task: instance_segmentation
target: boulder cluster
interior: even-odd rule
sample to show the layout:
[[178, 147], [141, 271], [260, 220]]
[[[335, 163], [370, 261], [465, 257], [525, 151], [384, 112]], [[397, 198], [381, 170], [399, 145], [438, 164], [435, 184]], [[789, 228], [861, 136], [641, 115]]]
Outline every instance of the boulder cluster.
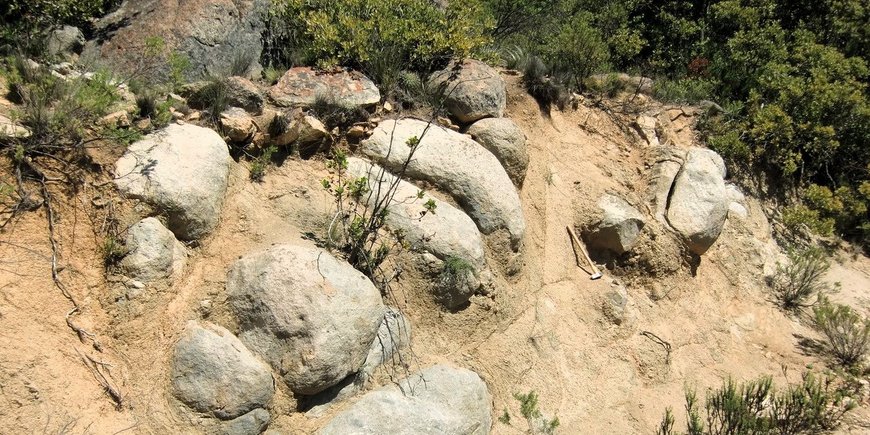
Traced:
[[[384, 305], [381, 293], [369, 278], [330, 252], [299, 239], [246, 253], [228, 268], [226, 281], [227, 303], [236, 331], [205, 321], [190, 321], [176, 343], [170, 359], [170, 393], [193, 414], [207, 417], [216, 433], [258, 434], [271, 422], [270, 404], [279, 382], [297, 398], [319, 398], [315, 402], [343, 400], [359, 393], [380, 366], [390, 362], [411, 343], [411, 323], [399, 310]], [[467, 128], [468, 135], [435, 123], [407, 118], [382, 121], [358, 136], [361, 157], [348, 158], [347, 174], [365, 180], [371, 193], [365, 200], [373, 204], [392, 199], [384, 224], [398, 231], [429, 264], [461, 260], [469, 265], [468, 278], [433, 288], [435, 299], [451, 310], [463, 306], [489, 276], [485, 236], [502, 233], [512, 255], [520, 256], [526, 226], [516, 186], [521, 186], [528, 163], [524, 133], [504, 115], [505, 87], [497, 72], [480, 62], [468, 61], [458, 66], [458, 86], [432, 75], [432, 86], [449, 87], [453, 116]], [[230, 107], [217, 116], [221, 134], [194, 124], [190, 113], [174, 115], [177, 120], [131, 144], [115, 165], [115, 185], [127, 197], [148, 205], [152, 214], [129, 227], [118, 271], [137, 283], [133, 298], [155, 285], [171, 285], [183, 275], [188, 258], [188, 245], [199, 243], [219, 226], [231, 164], [228, 143], [256, 144], [322, 143], [334, 135], [307, 108], [328, 98], [331, 103], [364, 111], [380, 101], [380, 93], [367, 77], [351, 72], [324, 73], [307, 68], [292, 68], [267, 91], [244, 77], [232, 77], [223, 82]], [[475, 372], [448, 365], [436, 365], [411, 374], [395, 385], [367, 392], [323, 427], [320, 433], [488, 433], [491, 425], [491, 399], [486, 385]], [[174, 97], [194, 106], [210, 84], [191, 84]], [[454, 202], [422, 193], [418, 181], [437, 187]], [[395, 184], [395, 195], [389, 198], [380, 195]]]

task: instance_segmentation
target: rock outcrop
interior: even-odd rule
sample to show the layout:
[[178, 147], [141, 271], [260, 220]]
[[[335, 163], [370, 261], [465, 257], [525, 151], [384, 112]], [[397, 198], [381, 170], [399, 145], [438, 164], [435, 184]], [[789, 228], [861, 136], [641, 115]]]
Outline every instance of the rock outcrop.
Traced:
[[[400, 180], [381, 167], [365, 160], [351, 157], [348, 161], [348, 173], [354, 177], [366, 177], [370, 191], [363, 198], [370, 206], [385, 199], [388, 190], [393, 183], [398, 182], [392, 202], [388, 205], [387, 226], [393, 229], [400, 230], [413, 247], [431, 253], [442, 260], [452, 257], [462, 258], [472, 264], [477, 271], [485, 268], [485, 258], [482, 238], [473, 220], [462, 211], [443, 201], [438, 200], [428, 195], [418, 198], [419, 188], [407, 182]], [[430, 199], [435, 204], [434, 212], [427, 212], [424, 206]]]
[[526, 145], [526, 136], [517, 124], [506, 118], [484, 118], [471, 125], [467, 131], [475, 140], [495, 155], [502, 164], [515, 185], [521, 186], [524, 181], [529, 162], [529, 157]]
[[145, 43], [149, 38], [158, 37], [164, 42], [161, 55], [166, 56], [170, 53], [179, 53], [189, 60], [190, 66], [184, 71], [189, 80], [212, 75], [217, 76], [255, 74], [260, 70], [259, 60], [263, 49], [262, 35], [266, 25], [266, 16], [269, 0], [194, 0], [182, 2], [171, 0], [147, 0], [139, 1], [127, 0], [115, 11], [97, 21], [95, 26], [98, 39], [88, 42], [84, 56], [95, 57], [111, 64], [116, 70], [132, 72], [144, 68], [163, 67], [166, 62], [159, 55], [151, 59], [145, 54]]
[[227, 99], [229, 105], [242, 108], [247, 111], [253, 114], [257, 114], [261, 113], [264, 103], [264, 97], [257, 85], [243, 77], [233, 76], [225, 80]]
[[398, 387], [392, 385], [366, 394], [350, 407], [336, 416], [317, 433], [321, 435], [336, 435], [353, 434], [357, 435], [404, 434], [448, 434], [459, 435], [488, 434], [491, 427], [491, 399], [486, 385], [477, 374], [469, 370], [445, 365], [435, 365], [400, 381]]
[[277, 106], [288, 107], [312, 106], [319, 99], [339, 106], [350, 107], [365, 107], [377, 104], [380, 100], [380, 92], [371, 80], [358, 72], [346, 71], [335, 73], [317, 71], [309, 67], [295, 67], [287, 71], [281, 78], [268, 92], [270, 98]]
[[218, 224], [227, 186], [230, 158], [226, 144], [220, 136], [212, 130], [192, 125], [181, 125], [173, 124], [130, 145], [115, 167], [115, 184], [126, 195], [148, 202], [166, 215], [168, 227], [181, 240], [197, 240], [209, 232]]
[[220, 123], [223, 131], [230, 141], [237, 143], [243, 143], [251, 139], [257, 129], [253, 119], [244, 109], [237, 107], [231, 107], [220, 114]]
[[588, 240], [591, 247], [603, 248], [619, 254], [630, 251], [645, 224], [643, 215], [622, 198], [609, 194], [604, 194], [598, 203], [601, 215], [600, 220], [584, 233], [584, 238]]
[[383, 317], [384, 311], [380, 293], [367, 278], [348, 264], [337, 259], [324, 250], [303, 246], [277, 245], [261, 251], [246, 255], [235, 263], [228, 274], [227, 283], [230, 305], [238, 320], [241, 331], [240, 338], [248, 347], [268, 361], [282, 376], [287, 385], [297, 394], [312, 395], [331, 387], [362, 367]]
[[[430, 182], [450, 194], [470, 214], [483, 234], [490, 234], [498, 230], [508, 231], [512, 250], [519, 251], [525, 231], [525, 224], [521, 204], [515, 188], [510, 178], [495, 156], [479, 144], [466, 136], [440, 126], [413, 119], [383, 121], [374, 131], [370, 138], [362, 142], [362, 150], [364, 154], [391, 170], [401, 168], [409, 158], [413, 150], [413, 157], [408, 164], [405, 175], [412, 178]], [[407, 144], [419, 141], [418, 145], [413, 148]]]
[[729, 203], [728, 194], [724, 183], [725, 166], [721, 157], [712, 150], [697, 148], [693, 148], [688, 151], [685, 162], [676, 178], [670, 199], [667, 214], [668, 223], [683, 237], [689, 250], [698, 255], [705, 253], [718, 237], [722, 229], [728, 213]]
[[73, 26], [65, 25], [50, 32], [46, 41], [46, 53], [49, 58], [54, 58], [71, 59], [81, 52], [86, 41], [84, 35], [80, 29]]
[[447, 110], [462, 123], [471, 123], [483, 118], [503, 116], [506, 105], [506, 85], [497, 70], [478, 60], [468, 59], [460, 63], [453, 62], [446, 69], [433, 73], [429, 80], [430, 86], [434, 86], [444, 97], [444, 103]]
[[150, 283], [175, 277], [182, 271], [186, 262], [186, 251], [183, 245], [177, 241], [172, 232], [165, 228], [158, 219], [150, 217], [137, 222], [128, 229], [125, 245], [127, 253], [119, 265], [125, 275], [145, 283]]
[[222, 327], [207, 323], [200, 325], [190, 320], [180, 340], [176, 343], [171, 362], [171, 379], [174, 395], [182, 402], [197, 411], [211, 414], [222, 419], [234, 419], [255, 409], [266, 407], [274, 394], [274, 382], [269, 367], [257, 358], [231, 333]]

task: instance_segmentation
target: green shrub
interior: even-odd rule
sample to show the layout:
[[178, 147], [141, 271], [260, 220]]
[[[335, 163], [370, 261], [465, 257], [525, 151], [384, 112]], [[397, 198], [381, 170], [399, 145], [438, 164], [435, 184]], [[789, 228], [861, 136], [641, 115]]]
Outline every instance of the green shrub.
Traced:
[[207, 112], [212, 123], [216, 125], [219, 122], [220, 114], [226, 110], [229, 106], [229, 101], [228, 88], [225, 80], [221, 78], [211, 77], [204, 86], [188, 98], [188, 103], [193, 107], [203, 110]]
[[[485, 33], [490, 24], [480, 19], [484, 16], [478, 2], [452, 2], [444, 11], [429, 0], [278, 0], [273, 3], [270, 21], [274, 40], [293, 40], [306, 63], [326, 68], [339, 65], [362, 70], [378, 83], [388, 83], [402, 69], [427, 72], [445, 64], [453, 57], [466, 57], [480, 54], [488, 40]], [[278, 63], [289, 64], [288, 59], [279, 59]]]
[[608, 49], [598, 30], [591, 25], [591, 18], [589, 14], [579, 14], [571, 20], [565, 23], [551, 41], [541, 47], [542, 58], [551, 66], [551, 75], [556, 77], [571, 89], [578, 89], [582, 86], [583, 80], [594, 72], [598, 71], [605, 67], [609, 59]]
[[270, 146], [262, 150], [262, 152], [251, 161], [250, 172], [250, 180], [257, 182], [261, 182], [265, 176], [266, 170], [271, 161], [272, 157], [277, 150], [277, 146]]
[[[703, 410], [699, 406], [696, 393], [691, 390], [686, 390], [687, 434], [691, 435], [796, 434], [815, 434], [833, 429], [839, 425], [844, 413], [853, 408], [843, 400], [843, 393], [834, 387], [832, 379], [818, 379], [810, 373], [805, 373], [800, 384], [791, 386], [780, 392], [775, 392], [770, 376], [738, 385], [729, 378], [722, 387], [707, 393]], [[675, 435], [673, 411], [668, 408], [657, 430], [658, 435]]]
[[778, 265], [776, 273], [771, 284], [772, 289], [777, 300], [782, 307], [787, 310], [794, 310], [812, 305], [808, 303], [812, 297], [821, 295], [830, 289], [830, 285], [824, 281], [824, 275], [831, 266], [824, 251], [818, 248], [811, 248], [799, 249], [795, 248], [788, 252], [789, 262], [785, 265]]
[[20, 49], [29, 55], [42, 55], [44, 38], [40, 37], [40, 32], [55, 26], [66, 24], [87, 28], [90, 24], [92, 19], [100, 16], [112, 7], [120, 2], [112, 0], [9, 0], [0, 3], [0, 53], [10, 54], [12, 51]]
[[671, 80], [663, 78], [655, 81], [653, 88], [653, 92], [655, 97], [663, 102], [685, 104], [696, 104], [701, 101], [712, 98], [714, 94], [714, 84], [710, 79], [694, 78], [687, 78], [675, 80]]
[[313, 115], [317, 118], [329, 129], [336, 127], [344, 129], [355, 123], [367, 120], [370, 114], [364, 109], [358, 106], [341, 104], [332, 94], [316, 94], [314, 102], [309, 109]]
[[556, 79], [548, 76], [549, 69], [542, 59], [536, 56], [532, 56], [526, 63], [524, 68], [522, 81], [524, 86], [527, 91], [539, 104], [544, 110], [549, 110], [551, 106], [556, 105], [560, 110], [564, 108], [567, 103], [568, 97], [567, 89]]
[[819, 302], [814, 309], [815, 321], [816, 326], [825, 337], [832, 355], [843, 365], [849, 367], [858, 365], [862, 363], [870, 347], [870, 319], [865, 318], [848, 306], [839, 304], [833, 304], [825, 297], [820, 297]]
[[783, 223], [787, 229], [793, 233], [800, 234], [806, 229], [813, 233], [824, 236], [829, 236], [833, 234], [835, 221], [831, 218], [823, 218], [818, 210], [815, 210], [803, 205], [788, 206], [782, 210], [782, 217]]

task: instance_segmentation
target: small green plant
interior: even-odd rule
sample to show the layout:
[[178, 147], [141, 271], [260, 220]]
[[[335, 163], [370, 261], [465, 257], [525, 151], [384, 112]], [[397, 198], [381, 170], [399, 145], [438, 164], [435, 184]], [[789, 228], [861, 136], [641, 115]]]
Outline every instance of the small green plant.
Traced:
[[177, 52], [172, 52], [169, 56], [167, 61], [169, 68], [169, 77], [171, 88], [175, 91], [179, 90], [181, 86], [185, 83], [185, 75], [191, 65], [190, 59], [184, 54]]
[[529, 426], [530, 433], [534, 434], [553, 435], [560, 424], [558, 416], [551, 419], [545, 418], [539, 408], [538, 399], [538, 395], [534, 390], [526, 394], [514, 393], [514, 398], [520, 402], [520, 413], [526, 420]]
[[280, 79], [286, 72], [286, 69], [278, 68], [271, 66], [263, 69], [263, 76], [266, 83], [273, 85], [277, 83]]
[[501, 416], [499, 416], [498, 421], [503, 424], [508, 425], [512, 424], [511, 423], [511, 418], [507, 408], [505, 408]]
[[[730, 378], [719, 388], [708, 393], [702, 410], [695, 391], [687, 389], [685, 394], [687, 418], [687, 429], [685, 433], [691, 435], [794, 434], [815, 434], [828, 431], [838, 426], [844, 414], [853, 408], [852, 402], [844, 400], [844, 391], [836, 387], [833, 378], [817, 379], [812, 373], [806, 372], [801, 383], [776, 392], [770, 377], [764, 377], [738, 385]], [[662, 435], [675, 435], [673, 410], [668, 407], [655, 433]]]
[[714, 94], [714, 84], [711, 80], [700, 78], [687, 78], [675, 80], [670, 80], [662, 78], [655, 81], [653, 88], [653, 93], [656, 98], [663, 102], [684, 104], [696, 104], [700, 101], [710, 99]]
[[771, 283], [772, 290], [780, 306], [787, 310], [795, 310], [811, 306], [810, 299], [830, 290], [831, 286], [824, 280], [824, 275], [831, 266], [824, 251], [819, 248], [811, 247], [809, 248], [794, 248], [788, 251], [788, 263], [784, 265], [779, 265]]
[[369, 115], [367, 111], [359, 106], [347, 105], [339, 103], [333, 94], [316, 94], [314, 103], [309, 108], [312, 113], [329, 129], [336, 127], [344, 129], [355, 123], [368, 119]]
[[266, 170], [271, 161], [272, 157], [277, 150], [276, 146], [272, 145], [262, 150], [262, 153], [256, 157], [251, 161], [250, 172], [250, 178], [252, 181], [261, 182], [265, 176]]
[[206, 111], [213, 124], [218, 125], [220, 114], [228, 108], [229, 102], [228, 88], [226, 83], [222, 78], [211, 77], [203, 87], [190, 96], [187, 103], [194, 107]]
[[782, 209], [782, 222], [789, 231], [794, 234], [803, 234], [807, 230], [811, 233], [823, 236], [832, 236], [835, 225], [835, 219], [822, 217], [819, 211], [800, 204]]
[[815, 324], [818, 330], [825, 336], [829, 349], [836, 360], [847, 367], [858, 367], [863, 362], [870, 347], [870, 319], [864, 317], [849, 306], [831, 303], [827, 297], [820, 295], [818, 304], [814, 308]]
[[101, 247], [101, 252], [104, 264], [104, 266], [109, 267], [117, 264], [127, 253], [124, 244], [116, 236], [109, 234], [103, 240]]

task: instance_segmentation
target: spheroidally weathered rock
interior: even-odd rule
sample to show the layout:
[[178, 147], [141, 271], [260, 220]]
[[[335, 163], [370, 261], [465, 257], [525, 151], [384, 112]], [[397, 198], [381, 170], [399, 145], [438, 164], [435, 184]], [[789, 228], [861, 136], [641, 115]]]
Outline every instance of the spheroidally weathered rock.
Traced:
[[466, 369], [445, 365], [435, 365], [400, 381], [398, 387], [392, 385], [367, 393], [351, 406], [336, 416], [317, 433], [321, 435], [343, 435], [347, 434], [364, 435], [397, 434], [407, 435], [430, 434], [450, 434], [459, 435], [488, 434], [491, 427], [491, 400], [487, 386], [476, 373]]
[[[391, 170], [399, 169], [406, 163], [413, 151], [413, 157], [408, 163], [405, 176], [430, 182], [450, 194], [474, 220], [482, 233], [490, 234], [498, 230], [506, 230], [510, 236], [511, 248], [518, 252], [525, 232], [525, 223], [520, 201], [512, 181], [495, 156], [478, 143], [464, 135], [431, 123], [413, 119], [385, 120], [374, 131], [370, 138], [362, 142], [362, 150], [364, 154]], [[409, 144], [417, 141], [418, 145], [412, 148]]]
[[[400, 180], [380, 166], [365, 160], [351, 157], [348, 161], [348, 172], [352, 177], [367, 177], [369, 191], [361, 198], [371, 206], [386, 199], [388, 192], [393, 184], [397, 182], [392, 201], [388, 205], [387, 226], [402, 231], [407, 240], [414, 246], [429, 252], [442, 260], [452, 257], [457, 257], [469, 262], [478, 270], [485, 268], [485, 258], [482, 238], [473, 220], [462, 211], [445, 202], [424, 194], [422, 198], [418, 198], [419, 188], [405, 181]], [[435, 207], [434, 212], [427, 212], [425, 205], [430, 199]]]
[[186, 263], [186, 251], [184, 246], [178, 242], [172, 232], [165, 228], [159, 220], [153, 217], [142, 219], [128, 229], [125, 244], [127, 253], [119, 265], [122, 271], [131, 278], [147, 283], [175, 277], [180, 274]]
[[462, 123], [471, 123], [483, 118], [503, 116], [506, 105], [506, 86], [498, 71], [483, 62], [471, 59], [467, 59], [459, 63], [453, 62], [445, 69], [434, 73], [429, 77], [430, 85], [443, 94], [446, 109]]
[[171, 381], [175, 397], [196, 411], [208, 413], [222, 419], [233, 419], [258, 408], [266, 408], [274, 393], [274, 382], [269, 367], [253, 355], [238, 338], [222, 327], [208, 323], [199, 324], [194, 321], [190, 321], [174, 349], [171, 362]]
[[648, 196], [652, 206], [655, 219], [663, 224], [667, 224], [666, 216], [668, 204], [674, 183], [685, 160], [686, 152], [681, 149], [672, 147], [660, 146], [651, 148], [651, 168], [649, 178], [649, 187]]
[[150, 203], [166, 216], [168, 226], [179, 239], [186, 240], [198, 239], [210, 232], [218, 224], [227, 186], [230, 159], [226, 143], [213, 130], [188, 124], [182, 125], [173, 124], [130, 145], [125, 153], [115, 165], [115, 185], [127, 195]]
[[667, 214], [668, 222], [684, 239], [689, 250], [698, 255], [705, 253], [718, 237], [722, 229], [728, 213], [729, 200], [724, 180], [725, 166], [721, 157], [712, 150], [692, 147], [687, 153], [686, 160], [675, 181], [669, 203]]
[[380, 100], [380, 92], [374, 83], [361, 73], [344, 71], [336, 73], [319, 71], [308, 67], [295, 67], [287, 71], [281, 78], [268, 92], [269, 97], [278, 106], [286, 107], [313, 106], [318, 99], [341, 106], [350, 107], [365, 107], [377, 104]]
[[297, 394], [312, 395], [331, 387], [362, 367], [383, 317], [384, 309], [380, 293], [366, 277], [348, 264], [335, 258], [326, 251], [308, 246], [277, 245], [245, 256], [232, 266], [227, 279], [230, 306], [238, 320], [241, 331], [240, 338], [249, 348], [260, 355], [279, 372], [290, 389]]
[[630, 251], [645, 224], [644, 216], [636, 209], [623, 199], [610, 194], [604, 194], [598, 203], [601, 215], [600, 220], [592, 226], [584, 235], [589, 242], [591, 246], [606, 249], [620, 254]]
[[475, 140], [495, 155], [502, 164], [516, 186], [521, 186], [524, 181], [529, 161], [525, 135], [519, 126], [508, 118], [484, 118], [471, 125], [467, 131]]

